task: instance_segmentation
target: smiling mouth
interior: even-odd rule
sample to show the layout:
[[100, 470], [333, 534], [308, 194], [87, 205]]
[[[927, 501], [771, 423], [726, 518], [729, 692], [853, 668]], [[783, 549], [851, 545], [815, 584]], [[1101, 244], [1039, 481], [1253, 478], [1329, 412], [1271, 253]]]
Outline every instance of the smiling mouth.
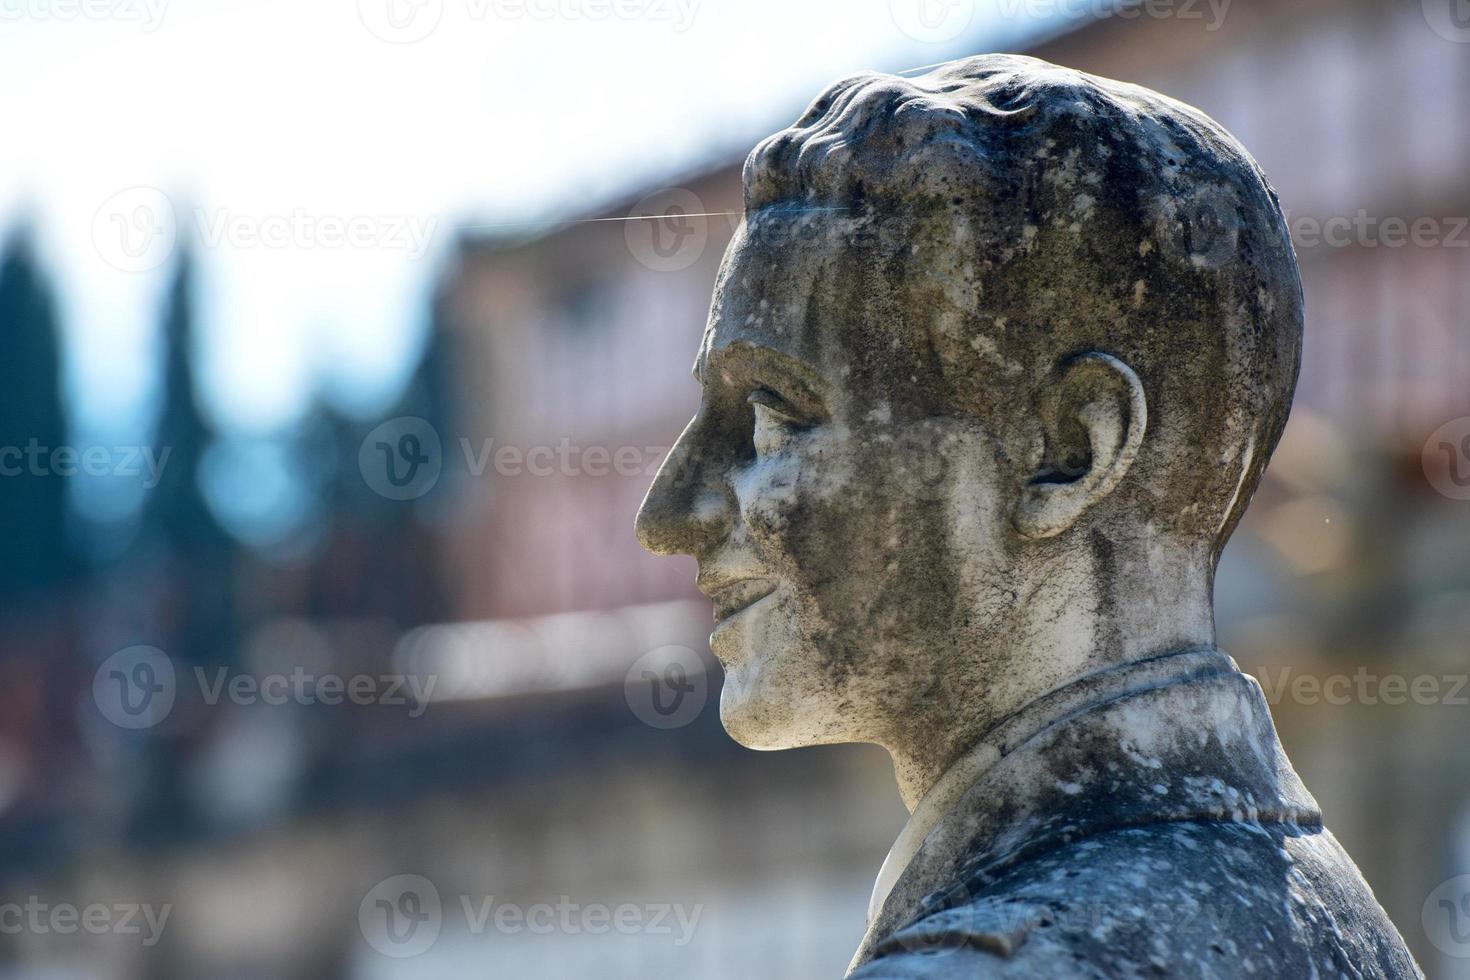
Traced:
[[737, 581], [719, 588], [710, 593], [716, 622], [724, 621], [770, 595], [775, 589], [776, 583], [767, 579], [751, 578]]

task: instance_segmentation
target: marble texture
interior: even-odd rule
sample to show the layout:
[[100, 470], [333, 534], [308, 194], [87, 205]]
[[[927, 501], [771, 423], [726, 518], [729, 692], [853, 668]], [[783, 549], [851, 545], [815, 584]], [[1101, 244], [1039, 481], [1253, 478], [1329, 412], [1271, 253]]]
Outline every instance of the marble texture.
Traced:
[[915, 78], [864, 73], [829, 86], [794, 125], [757, 145], [744, 165], [745, 214], [723, 261], [695, 366], [702, 402], [652, 485], [637, 520], [639, 539], [655, 554], [694, 554], [717, 619], [710, 646], [725, 668], [720, 717], [733, 738], [758, 750], [862, 740], [886, 747], [912, 820], [881, 870], [853, 976], [1418, 976], [1417, 967], [1282, 754], [1258, 687], [1215, 649], [1211, 583], [1220, 552], [1246, 507], [1285, 424], [1301, 356], [1302, 294], [1289, 235], [1275, 194], [1246, 150], [1206, 115], [1156, 93], [1022, 57], [994, 55], [948, 63]]

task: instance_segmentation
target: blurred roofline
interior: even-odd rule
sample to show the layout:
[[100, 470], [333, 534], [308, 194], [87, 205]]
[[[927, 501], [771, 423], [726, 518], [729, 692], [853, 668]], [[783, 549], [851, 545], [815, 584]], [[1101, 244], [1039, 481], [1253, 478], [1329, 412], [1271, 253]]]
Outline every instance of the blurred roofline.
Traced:
[[[702, 159], [686, 166], [646, 174], [644, 179], [631, 181], [626, 190], [610, 195], [596, 207], [499, 224], [467, 223], [457, 231], [457, 254], [490, 255], [514, 251], [558, 236], [579, 225], [627, 218], [634, 205], [659, 189], [686, 188], [717, 179], [742, 168], [750, 149], [782, 123], [757, 127], [755, 134], [731, 140], [707, 153]], [[872, 69], [896, 75], [908, 74], [990, 50], [1032, 55], [1065, 37], [1078, 34], [1115, 18], [1109, 16], [1089, 17], [1066, 18], [1056, 23], [1038, 27], [1014, 47], [988, 48], [980, 37], [954, 47], [941, 60], [900, 69]], [[793, 100], [795, 107], [771, 111], [772, 118], [793, 118], [812, 98], [808, 96]]]

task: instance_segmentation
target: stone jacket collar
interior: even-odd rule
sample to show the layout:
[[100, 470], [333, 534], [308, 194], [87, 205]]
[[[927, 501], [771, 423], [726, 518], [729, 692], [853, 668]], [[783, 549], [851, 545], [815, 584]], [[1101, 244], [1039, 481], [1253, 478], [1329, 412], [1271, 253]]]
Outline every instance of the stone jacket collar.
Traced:
[[1002, 722], [945, 773], [919, 803], [881, 869], [870, 905], [868, 930], [848, 970], [867, 962], [879, 940], [921, 916], [949, 904], [947, 890], [982, 887], [1019, 862], [1073, 840], [1118, 827], [1188, 819], [1278, 822], [1320, 827], [1320, 813], [1281, 749], [1260, 687], [1218, 649], [1172, 653], [1093, 674], [1044, 696]]

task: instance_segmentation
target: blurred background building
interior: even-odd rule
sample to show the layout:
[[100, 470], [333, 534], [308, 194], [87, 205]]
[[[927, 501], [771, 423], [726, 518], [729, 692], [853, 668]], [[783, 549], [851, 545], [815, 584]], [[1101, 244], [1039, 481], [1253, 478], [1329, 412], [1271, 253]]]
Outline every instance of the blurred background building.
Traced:
[[[320, 392], [298, 424], [252, 439], [219, 432], [200, 394], [196, 242], [176, 250], [159, 310], [157, 416], [136, 465], [167, 455], [128, 521], [95, 520], [76, 498], [106, 493], [126, 454], [113, 446], [112, 472], [81, 491], [53, 453], [0, 480], [0, 527], [10, 550], [0, 580], [0, 906], [0, 976], [133, 978], [666, 977], [837, 976], [860, 936], [871, 881], [905, 815], [881, 750], [852, 746], [758, 755], [734, 746], [717, 724], [718, 670], [707, 653], [708, 606], [693, 589], [693, 560], [650, 558], [635, 545], [631, 523], [643, 490], [698, 401], [690, 369], [719, 259], [739, 217], [742, 151], [795, 116], [800, 98], [715, 149], [694, 171], [669, 172], [595, 211], [568, 209], [554, 228], [464, 226], [422, 306], [425, 338], [393, 403], [364, 415]], [[1085, 71], [1140, 82], [1203, 108], [1254, 152], [1288, 210], [1307, 293], [1307, 339], [1295, 411], [1262, 488], [1222, 562], [1216, 588], [1221, 646], [1264, 683], [1287, 749], [1343, 842], [1431, 976], [1470, 976], [1470, 933], [1453, 908], [1470, 886], [1441, 886], [1470, 869], [1470, 213], [1470, 26], [1452, 2], [1236, 2], [1131, 6], [1097, 18], [1058, 4], [1023, 46], [980, 26], [928, 51], [935, 60], [1008, 46]], [[63, 303], [23, 218], [0, 255], [0, 447], [77, 447], [61, 380]], [[693, 926], [643, 930], [495, 927], [485, 903], [680, 910]], [[404, 874], [433, 885], [438, 936], [406, 958], [368, 925], [385, 882]], [[26, 906], [169, 908], [156, 943], [123, 928], [14, 927]], [[289, 482], [296, 515], [287, 533], [253, 537], [212, 489]], [[138, 722], [111, 686], [160, 676], [172, 676], [172, 707]], [[315, 693], [276, 704], [217, 684], [295, 674]], [[325, 678], [364, 678], [371, 697], [325, 704]]]

